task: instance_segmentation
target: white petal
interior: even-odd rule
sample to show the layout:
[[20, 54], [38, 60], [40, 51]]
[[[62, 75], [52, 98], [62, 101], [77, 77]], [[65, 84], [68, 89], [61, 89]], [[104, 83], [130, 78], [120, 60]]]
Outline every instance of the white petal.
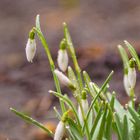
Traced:
[[64, 72], [65, 72], [68, 66], [68, 55], [66, 50], [64, 50], [60, 49], [58, 52], [58, 56], [57, 60], [59, 68]]
[[83, 120], [82, 112], [79, 104], [78, 109], [78, 114], [79, 120], [81, 125], [83, 125], [84, 121]]
[[54, 72], [57, 76], [60, 81], [63, 85], [70, 86], [71, 84], [71, 82], [63, 73], [56, 69], [55, 71], [54, 69]]
[[88, 109], [88, 100], [86, 99], [82, 99], [81, 101], [83, 109], [83, 110], [86, 116]]
[[62, 140], [63, 137], [65, 132], [65, 127], [64, 122], [60, 121], [57, 126], [56, 130], [55, 131], [54, 140]]
[[128, 80], [128, 75], [125, 74], [124, 77], [123, 81], [125, 90], [128, 96], [130, 96], [130, 89], [131, 87]]
[[33, 59], [35, 55], [36, 51], [36, 44], [35, 40], [28, 39], [25, 50], [26, 51], [26, 55], [28, 62], [32, 62]]
[[136, 72], [135, 68], [129, 68], [128, 71], [128, 80], [131, 87], [132, 88], [134, 88], [136, 83]]
[[[86, 115], [88, 111], [88, 107], [89, 107], [87, 99], [82, 99], [81, 102], [82, 107], [85, 115]], [[78, 114], [81, 125], [83, 125], [84, 122], [81, 109], [79, 105], [78, 108]]]

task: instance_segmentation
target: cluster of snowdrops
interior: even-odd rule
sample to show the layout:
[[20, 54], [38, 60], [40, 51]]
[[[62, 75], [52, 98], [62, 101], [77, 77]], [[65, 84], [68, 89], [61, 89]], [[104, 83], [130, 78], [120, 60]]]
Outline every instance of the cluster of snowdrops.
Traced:
[[[15, 114], [24, 120], [28, 122], [37, 126], [42, 129], [55, 140], [63, 140], [61, 139], [70, 140], [112, 140], [114, 136], [119, 140], [140, 140], [140, 108], [135, 106], [135, 102], [136, 98], [135, 96], [136, 74], [136, 68], [140, 69], [140, 60], [135, 50], [129, 42], [124, 41], [124, 46], [118, 45], [118, 49], [123, 60], [124, 76], [123, 82], [125, 90], [127, 94], [130, 98], [129, 102], [123, 107], [117, 99], [115, 91], [110, 92], [109, 87], [109, 83], [113, 75], [113, 71], [111, 71], [102, 85], [103, 86], [99, 86], [94, 82], [93, 82], [86, 71], [82, 71], [79, 66], [76, 56], [75, 51], [68, 28], [65, 22], [63, 25], [64, 31], [64, 37], [60, 43], [59, 48], [57, 60], [58, 68], [56, 68], [53, 60], [46, 40], [41, 30], [39, 18], [39, 15], [37, 15], [36, 20], [36, 26], [31, 29], [25, 50], [26, 52], [27, 61], [32, 62], [36, 52], [36, 46], [35, 37], [38, 37], [42, 44], [47, 55], [54, 80], [56, 91], [49, 90], [49, 93], [54, 95], [54, 96], [58, 97], [60, 104], [60, 108], [59, 112], [55, 107], [54, 109], [56, 116], [59, 120], [59, 122], [54, 133], [42, 124], [23, 113], [16, 110], [17, 109], [10, 108]], [[61, 85], [67, 86], [71, 93], [75, 99], [73, 102], [67, 94], [62, 93], [61, 89]], [[73, 62], [73, 68], [67, 65], [70, 57]], [[131, 56], [129, 59], [126, 49], [127, 49]]]

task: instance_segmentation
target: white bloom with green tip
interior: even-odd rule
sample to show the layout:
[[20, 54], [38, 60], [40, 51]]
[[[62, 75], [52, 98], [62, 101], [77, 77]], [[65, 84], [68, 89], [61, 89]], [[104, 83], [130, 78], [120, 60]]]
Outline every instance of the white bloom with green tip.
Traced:
[[54, 140], [62, 140], [63, 137], [65, 132], [65, 125], [63, 121], [60, 121], [57, 126], [55, 132], [54, 136]]
[[[81, 103], [83, 110], [84, 115], [86, 115], [88, 111], [89, 106], [88, 101], [87, 99], [81, 99]], [[85, 124], [84, 123], [82, 112], [80, 105], [78, 107], [78, 114], [81, 125]]]
[[130, 89], [131, 87], [128, 80], [128, 74], [124, 74], [123, 82], [125, 90], [128, 96], [130, 95]]
[[25, 50], [26, 54], [26, 55], [28, 62], [33, 62], [33, 59], [35, 55], [36, 51], [36, 47], [35, 34], [34, 30], [31, 30], [29, 34], [29, 38], [27, 42]]
[[68, 64], [68, 57], [67, 50], [65, 49], [60, 49], [58, 52], [58, 56], [57, 60], [59, 68], [64, 72], [67, 70]]
[[61, 72], [59, 70], [55, 69], [54, 72], [57, 76], [59, 80], [61, 83], [62, 84], [71, 88], [71, 89], [75, 89], [75, 87], [72, 83], [67, 76], [66, 76]]
[[129, 68], [128, 71], [128, 80], [131, 88], [134, 88], [136, 83], [136, 72], [135, 68]]
[[27, 44], [25, 49], [26, 53], [26, 55], [28, 62], [33, 62], [33, 59], [35, 55], [36, 51], [36, 44], [35, 39], [31, 40], [33, 39], [28, 39]]

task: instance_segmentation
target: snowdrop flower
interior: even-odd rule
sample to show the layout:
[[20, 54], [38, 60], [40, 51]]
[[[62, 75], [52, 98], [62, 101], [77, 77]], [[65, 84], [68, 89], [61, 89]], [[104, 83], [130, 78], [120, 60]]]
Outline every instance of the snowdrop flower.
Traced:
[[130, 96], [130, 89], [131, 87], [128, 80], [128, 74], [124, 74], [123, 82], [125, 90], [128, 96]]
[[67, 70], [68, 64], [68, 56], [66, 48], [66, 43], [65, 39], [63, 39], [60, 44], [60, 50], [58, 51], [58, 55], [57, 60], [59, 68], [64, 72]]
[[70, 88], [75, 90], [75, 87], [69, 79], [69, 78], [64, 75], [63, 73], [56, 69], [55, 68], [54, 72], [57, 76], [60, 82], [64, 85], [70, 87]]
[[35, 36], [35, 32], [32, 30], [29, 35], [29, 38], [27, 42], [25, 50], [26, 54], [26, 55], [28, 62], [33, 62], [33, 59], [35, 55], [36, 51], [36, 44], [34, 36]]
[[136, 83], [136, 75], [135, 64], [135, 60], [132, 58], [129, 62], [129, 66], [130, 66], [128, 70], [128, 80], [131, 87], [132, 88], [134, 88]]
[[[88, 101], [86, 97], [86, 93], [85, 90], [82, 94], [81, 104], [82, 106], [84, 115], [86, 115], [88, 111], [89, 106]], [[80, 105], [78, 107], [78, 114], [81, 125], [83, 125], [84, 122], [82, 112]]]
[[54, 136], [54, 140], [62, 140], [63, 137], [65, 133], [65, 123], [67, 119], [68, 115], [69, 117], [69, 112], [71, 112], [71, 110], [66, 111], [64, 114], [63, 114], [61, 119], [58, 124], [56, 128]]
[[133, 91], [136, 83], [136, 75], [135, 64], [135, 60], [133, 59], [132, 58], [129, 62], [129, 68], [126, 70], [125, 71], [124, 77], [123, 81], [125, 90], [129, 97], [130, 95], [131, 97], [131, 91]]
[[62, 50], [61, 48], [58, 52], [58, 56], [57, 60], [59, 68], [64, 72], [67, 70], [68, 64], [68, 55], [66, 49]]
[[55, 131], [54, 140], [62, 140], [63, 137], [65, 132], [65, 125], [63, 121], [60, 121], [57, 126]]

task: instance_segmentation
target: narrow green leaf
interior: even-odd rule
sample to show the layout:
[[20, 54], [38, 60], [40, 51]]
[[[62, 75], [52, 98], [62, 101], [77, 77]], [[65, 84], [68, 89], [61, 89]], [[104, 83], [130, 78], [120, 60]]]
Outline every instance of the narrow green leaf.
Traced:
[[92, 138], [94, 134], [94, 133], [100, 119], [102, 115], [102, 112], [103, 102], [100, 106], [100, 108], [98, 112], [96, 117], [95, 118], [93, 126], [90, 133]]
[[65, 95], [65, 96], [60, 94], [60, 93], [54, 91], [50, 91], [48, 92], [52, 93], [57, 97], [64, 101], [64, 103], [68, 105], [73, 111], [77, 120], [78, 125], [81, 126], [80, 123], [77, 111], [74, 105], [71, 100], [67, 97], [67, 95]]
[[110, 102], [110, 107], [113, 113], [114, 110], [115, 100], [116, 97], [114, 92], [113, 91], [112, 96]]
[[66, 120], [69, 126], [68, 126], [70, 129], [73, 135], [79, 140], [83, 139], [82, 138], [82, 134], [80, 130], [81, 130], [78, 126], [72, 119], [68, 118], [66, 119], [68, 120]]
[[[115, 99], [114, 104], [114, 108], [117, 113], [121, 119], [122, 118], [123, 118], [126, 113], [126, 110], [124, 108], [116, 98]], [[112, 98], [112, 94], [108, 92], [107, 95], [109, 100], [113, 99]], [[114, 93], [115, 93], [115, 92], [114, 91]]]
[[106, 118], [106, 122], [105, 133], [105, 138], [108, 140], [112, 140], [112, 124], [113, 116], [111, 107], [109, 105], [108, 113]]
[[140, 117], [138, 113], [131, 107], [128, 106], [128, 110], [131, 115], [135, 121], [136, 123], [136, 124], [140, 125]]
[[133, 58], [134, 57], [135, 58], [137, 66], [138, 66], [138, 70], [140, 71], [140, 60], [135, 49], [134, 48], [129, 42], [125, 40], [124, 42], [129, 51]]
[[94, 104], [98, 98], [99, 96], [106, 87], [109, 82], [110, 81], [113, 74], [113, 71], [112, 71], [107, 78], [103, 84], [99, 92], [98, 91], [98, 95], [97, 93], [94, 99], [93, 99], [90, 106], [87, 114], [86, 119], [88, 119], [90, 113]]
[[[104, 132], [106, 121], [106, 116], [108, 111], [107, 110], [107, 105], [106, 103], [104, 113], [102, 118], [100, 127], [99, 132], [97, 138], [98, 140], [102, 140], [103, 136], [103, 135], [105, 131]], [[110, 119], [110, 121], [111, 121], [111, 120]]]
[[120, 118], [117, 113], [114, 114], [115, 120], [115, 121], [117, 129], [119, 140], [122, 140], [122, 134], [123, 136], [122, 131], [123, 131], [122, 128], [123, 128], [122, 123], [120, 119]]
[[[55, 67], [54, 62], [51, 55], [49, 47], [45, 38], [42, 32], [41, 31], [39, 25], [40, 27], [39, 20], [39, 16], [37, 16], [36, 21], [37, 27], [33, 29], [36, 31], [39, 38], [44, 48], [50, 64], [51, 71], [53, 75], [54, 83], [55, 81], [55, 86], [57, 90], [57, 92], [61, 94], [61, 90], [60, 86], [59, 81], [55, 73], [54, 74]], [[60, 104], [62, 112], [63, 114], [65, 112], [65, 108], [64, 104], [60, 99]]]
[[85, 71], [83, 71], [83, 74], [84, 80], [86, 84], [89, 91], [89, 92], [94, 99], [95, 96], [95, 92], [93, 88], [92, 88], [90, 84], [91, 80], [87, 72]]
[[129, 135], [128, 122], [127, 117], [128, 116], [124, 115], [123, 122], [123, 129], [122, 136], [122, 140], [129, 140]]
[[118, 47], [121, 57], [123, 61], [123, 64], [124, 70], [129, 68], [129, 61], [128, 56], [124, 48], [120, 45], [118, 45]]
[[53, 108], [59, 120], [61, 120], [61, 116], [59, 112], [55, 106]]
[[81, 70], [78, 63], [75, 51], [71, 38], [68, 28], [66, 23], [63, 23], [64, 29], [64, 34], [67, 44], [68, 49], [72, 58], [73, 62], [76, 72], [77, 75], [80, 88], [80, 89], [82, 92], [83, 84], [81, 73]]
[[80, 96], [81, 92], [80, 91], [79, 84], [77, 80], [76, 76], [72, 68], [69, 66], [68, 69], [68, 77], [72, 82], [74, 86], [75, 84], [76, 90], [74, 90], [74, 97]]
[[46, 132], [51, 136], [53, 137], [53, 135], [52, 131], [51, 131], [42, 124], [40, 123], [28, 116], [23, 113], [19, 112], [16, 110], [12, 108], [9, 109], [19, 117], [23, 119], [25, 121], [29, 123], [33, 124], [38, 127], [45, 131]]
[[36, 17], [36, 28], [40, 31], [41, 31], [40, 22], [40, 16], [39, 13]]

